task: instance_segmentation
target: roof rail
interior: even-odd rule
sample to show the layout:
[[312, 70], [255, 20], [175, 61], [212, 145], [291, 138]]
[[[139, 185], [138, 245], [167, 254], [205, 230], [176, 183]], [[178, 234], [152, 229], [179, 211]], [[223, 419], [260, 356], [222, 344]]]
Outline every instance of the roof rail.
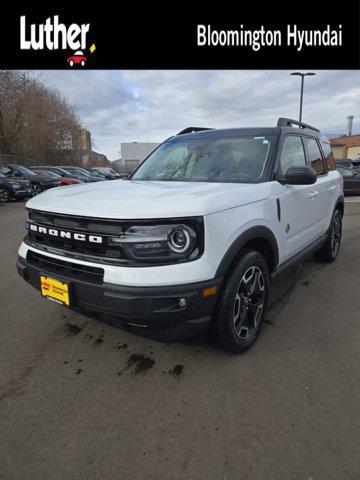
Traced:
[[306, 128], [319, 132], [320, 132], [320, 130], [308, 124], [296, 120], [280, 117], [282, 118], [279, 118], [277, 123], [277, 127], [290, 127], [293, 125], [297, 125], [301, 128], [305, 129]]
[[184, 129], [176, 134], [177, 135], [181, 135], [195, 132], [207, 130], [212, 130], [212, 128], [202, 127], [188, 127]]

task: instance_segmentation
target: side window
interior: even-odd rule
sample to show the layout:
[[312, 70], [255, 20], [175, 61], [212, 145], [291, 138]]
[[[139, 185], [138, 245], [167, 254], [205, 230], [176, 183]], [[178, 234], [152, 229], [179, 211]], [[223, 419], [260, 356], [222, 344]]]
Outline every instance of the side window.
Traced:
[[321, 145], [324, 153], [326, 165], [328, 170], [335, 170], [335, 163], [333, 153], [331, 147], [329, 143], [321, 142]]
[[310, 165], [315, 170], [318, 175], [324, 174], [326, 172], [324, 162], [316, 139], [306, 137], [304, 138], [308, 153]]
[[305, 166], [306, 164], [305, 155], [301, 137], [293, 135], [287, 135], [284, 140], [280, 160], [280, 175], [284, 177], [289, 167], [296, 166]]

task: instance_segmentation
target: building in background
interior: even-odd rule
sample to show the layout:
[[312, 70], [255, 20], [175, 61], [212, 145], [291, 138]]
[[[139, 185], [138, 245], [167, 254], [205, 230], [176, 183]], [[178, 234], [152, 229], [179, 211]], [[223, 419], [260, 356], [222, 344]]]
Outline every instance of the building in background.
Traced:
[[88, 167], [107, 167], [111, 166], [111, 162], [109, 161], [105, 155], [92, 150], [88, 151], [86, 151], [82, 152], [82, 156], [83, 166]]
[[160, 143], [148, 142], [144, 143], [134, 142], [130, 142], [128, 143], [121, 143], [121, 159], [117, 160], [116, 163], [117, 170], [123, 172], [130, 173], [135, 170], [140, 163], [151, 153], [155, 150]]
[[332, 147], [333, 154], [335, 159], [350, 159], [352, 160], [356, 158], [360, 155], [360, 134], [352, 135], [348, 136], [344, 135], [334, 138], [330, 138], [330, 142]]
[[81, 132], [79, 140], [79, 149], [83, 151], [90, 151], [92, 150], [92, 146], [91, 135], [89, 131], [85, 129], [82, 129]]
[[92, 149], [92, 145], [91, 134], [87, 129], [82, 129], [81, 132], [80, 137], [78, 141], [78, 147], [81, 153], [83, 166], [88, 167], [107, 167], [111, 165], [111, 163], [104, 154], [99, 153], [93, 150]]

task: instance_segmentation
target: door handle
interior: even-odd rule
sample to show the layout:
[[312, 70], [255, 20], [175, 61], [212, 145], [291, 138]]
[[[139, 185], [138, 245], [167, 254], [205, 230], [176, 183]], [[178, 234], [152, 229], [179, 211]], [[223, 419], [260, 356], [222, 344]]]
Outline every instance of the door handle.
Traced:
[[319, 192], [317, 191], [312, 191], [309, 193], [309, 197], [313, 199], [315, 199], [319, 194]]
[[336, 190], [337, 187], [334, 185], [332, 187], [331, 185], [328, 189], [329, 191], [333, 191]]

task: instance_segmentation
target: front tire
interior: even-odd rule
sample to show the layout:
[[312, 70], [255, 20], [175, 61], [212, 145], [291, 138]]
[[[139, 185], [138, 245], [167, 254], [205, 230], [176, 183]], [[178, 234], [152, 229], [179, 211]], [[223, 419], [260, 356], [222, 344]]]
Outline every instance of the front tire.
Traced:
[[319, 250], [316, 251], [314, 255], [315, 259], [321, 262], [331, 263], [335, 261], [338, 255], [340, 248], [342, 233], [342, 214], [340, 210], [336, 209], [333, 214], [329, 231], [326, 240]]
[[5, 188], [0, 187], [0, 203], [5, 203], [11, 200], [11, 195], [9, 191]]
[[231, 269], [225, 280], [224, 285], [216, 306], [213, 321], [221, 346], [225, 351], [233, 353], [242, 353], [253, 345], [260, 331], [265, 315], [269, 294], [270, 282], [268, 268], [265, 260], [261, 254], [254, 250], [244, 249], [240, 259]]
[[39, 194], [43, 191], [43, 189], [41, 185], [36, 183], [35, 185], [34, 183], [33, 190], [33, 195], [35, 196]]

